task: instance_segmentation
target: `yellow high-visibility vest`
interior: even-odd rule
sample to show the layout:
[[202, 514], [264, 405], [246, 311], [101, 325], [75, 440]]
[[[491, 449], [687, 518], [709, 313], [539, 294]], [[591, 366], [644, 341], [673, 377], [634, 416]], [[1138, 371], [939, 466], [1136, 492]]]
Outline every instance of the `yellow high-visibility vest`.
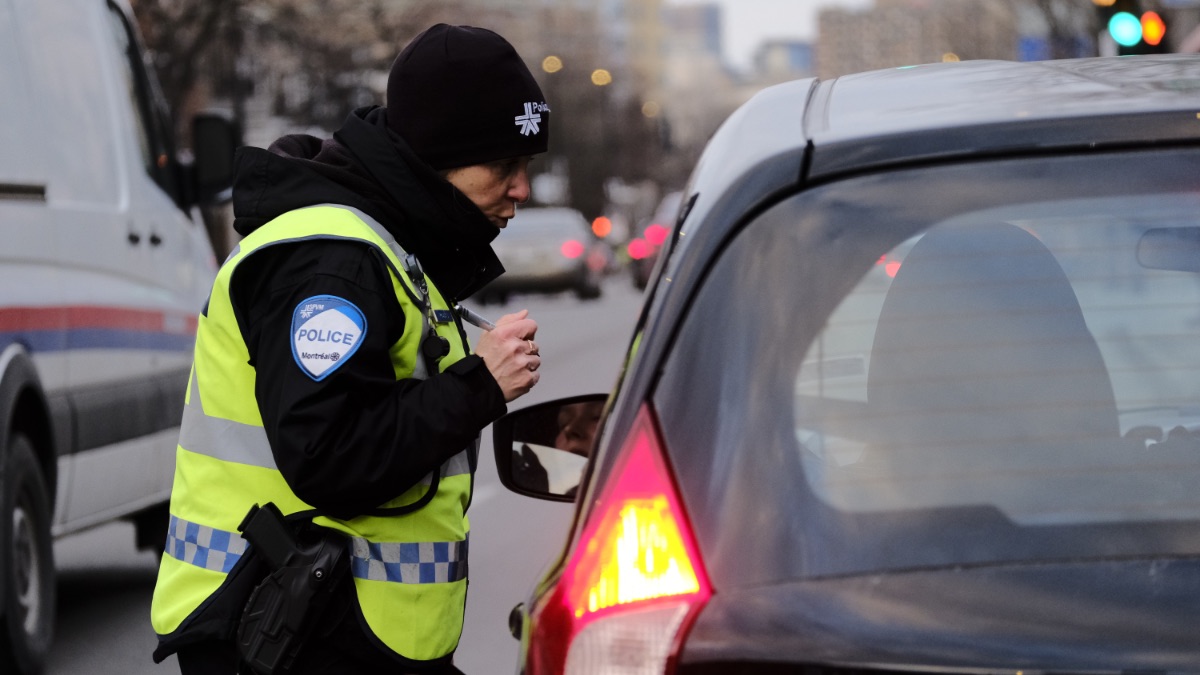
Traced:
[[[312, 509], [291, 491], [274, 461], [255, 397], [256, 373], [233, 311], [228, 284], [237, 266], [256, 252], [273, 245], [320, 238], [364, 241], [378, 248], [389, 264], [394, 291], [404, 312], [404, 335], [389, 349], [396, 379], [427, 377], [427, 367], [419, 348], [427, 330], [434, 330], [449, 342], [449, 352], [438, 364], [441, 371], [470, 352], [456, 320], [430, 321], [431, 316], [452, 317], [451, 309], [431, 281], [416, 284], [411, 261], [382, 226], [366, 215], [349, 207], [325, 205], [294, 210], [270, 221], [243, 239], [218, 273], [206, 310], [199, 318], [194, 359], [185, 402], [170, 509], [171, 521], [166, 551], [161, 563], [151, 609], [153, 629], [162, 637], [187, 628], [187, 621], [220, 586], [247, 547], [237, 528], [252, 505], [273, 502], [286, 514]], [[345, 521], [319, 516], [314, 523], [345, 533], [351, 541], [351, 571], [365, 622], [384, 645], [405, 658], [421, 661], [445, 657], [457, 647], [463, 625], [466, 590], [468, 520], [465, 511], [470, 499], [474, 446], [457, 454], [439, 468], [435, 496], [423, 507], [401, 516], [364, 516]], [[390, 508], [413, 504], [426, 495], [435, 476], [431, 473], [422, 482], [380, 507]]]

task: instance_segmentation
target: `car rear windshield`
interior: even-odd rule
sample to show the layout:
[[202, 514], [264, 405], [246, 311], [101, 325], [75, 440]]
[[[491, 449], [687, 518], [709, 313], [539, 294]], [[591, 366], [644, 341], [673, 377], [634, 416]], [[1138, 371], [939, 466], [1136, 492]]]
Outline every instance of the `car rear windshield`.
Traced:
[[746, 583], [948, 566], [1200, 554], [1200, 152], [1189, 150], [1026, 158], [871, 175], [816, 188], [788, 198], [747, 224], [719, 257], [695, 297], [653, 397], [707, 564], [718, 578]]

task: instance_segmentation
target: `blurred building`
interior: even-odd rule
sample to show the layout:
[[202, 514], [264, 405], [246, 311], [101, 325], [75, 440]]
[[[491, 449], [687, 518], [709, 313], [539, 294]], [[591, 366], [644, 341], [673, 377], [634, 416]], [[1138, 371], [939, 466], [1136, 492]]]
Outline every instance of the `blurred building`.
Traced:
[[663, 20], [675, 48], [684, 48], [696, 53], [705, 53], [721, 59], [723, 53], [723, 19], [721, 7], [713, 2], [704, 4], [670, 5], [664, 8]]
[[814, 75], [816, 70], [815, 65], [815, 53], [812, 44], [806, 41], [774, 39], [766, 41], [756, 50], [753, 61], [756, 78], [765, 82], [775, 83]]
[[[740, 87], [740, 79], [724, 61], [721, 38], [723, 17], [719, 6], [713, 3], [702, 4], [670, 5], [664, 7], [662, 16], [669, 38], [665, 44], [664, 98], [662, 107], [665, 123], [669, 125], [671, 145], [676, 148], [697, 148], [705, 143], [726, 116], [746, 99]], [[683, 162], [690, 163], [696, 157], [690, 156]]]
[[817, 74], [823, 78], [883, 68], [967, 59], [1016, 59], [1018, 54], [1018, 17], [1015, 5], [1007, 0], [879, 0], [874, 8], [860, 11], [828, 8], [818, 14], [818, 39], [816, 52]]

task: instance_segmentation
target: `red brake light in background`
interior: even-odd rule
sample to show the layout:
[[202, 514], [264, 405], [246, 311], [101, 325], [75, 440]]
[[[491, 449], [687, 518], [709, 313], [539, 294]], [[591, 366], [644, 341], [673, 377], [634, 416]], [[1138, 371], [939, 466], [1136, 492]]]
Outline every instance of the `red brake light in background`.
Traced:
[[581, 256], [585, 249], [584, 245], [580, 242], [576, 240], [568, 240], [561, 245], [560, 250], [563, 255], [570, 259], [575, 259]]
[[561, 674], [586, 675], [614, 672], [665, 672], [686, 619], [700, 609], [712, 593], [662, 449], [661, 442], [648, 406], [642, 408], [618, 457], [616, 465], [585, 524], [581, 539], [572, 551], [554, 590], [534, 608], [529, 655], [529, 675]]
[[608, 218], [604, 216], [599, 216], [593, 220], [591, 227], [592, 230], [595, 235], [600, 238], [605, 238], [612, 232], [612, 221]]
[[635, 238], [630, 241], [627, 246], [627, 251], [630, 257], [635, 260], [640, 260], [650, 255], [652, 251], [652, 247], [645, 239], [639, 238]]
[[668, 233], [667, 228], [658, 223], [654, 223], [646, 227], [644, 234], [645, 238], [652, 246], [657, 247], [661, 246], [666, 240]]
[[882, 266], [888, 277], [894, 278], [901, 266], [901, 262], [893, 258], [889, 259], [887, 255], [883, 255], [877, 260], [876, 265]]

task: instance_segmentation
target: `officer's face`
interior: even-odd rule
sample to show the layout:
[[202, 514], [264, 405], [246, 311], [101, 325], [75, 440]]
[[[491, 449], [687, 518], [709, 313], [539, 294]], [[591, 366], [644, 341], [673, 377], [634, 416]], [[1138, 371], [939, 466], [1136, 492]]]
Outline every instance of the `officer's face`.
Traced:
[[466, 196], [499, 228], [504, 228], [509, 220], [515, 215], [516, 204], [528, 201], [530, 194], [528, 167], [531, 157], [526, 156], [453, 169], [446, 175], [447, 180]]

